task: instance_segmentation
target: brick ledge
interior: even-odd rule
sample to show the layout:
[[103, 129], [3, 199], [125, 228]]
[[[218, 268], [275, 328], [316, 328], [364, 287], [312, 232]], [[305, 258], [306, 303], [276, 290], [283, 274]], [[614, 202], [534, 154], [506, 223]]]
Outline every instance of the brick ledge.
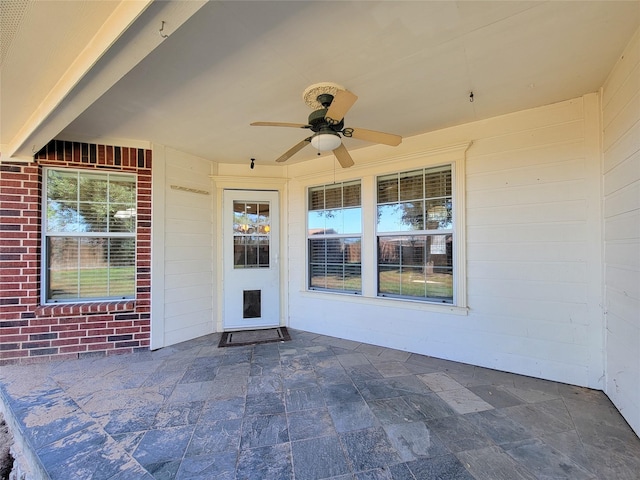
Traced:
[[134, 312], [136, 303], [135, 300], [123, 300], [119, 301], [96, 302], [94, 303], [59, 304], [43, 305], [36, 308], [34, 312], [36, 316], [42, 317], [68, 315], [84, 315], [103, 314], [129, 312]]

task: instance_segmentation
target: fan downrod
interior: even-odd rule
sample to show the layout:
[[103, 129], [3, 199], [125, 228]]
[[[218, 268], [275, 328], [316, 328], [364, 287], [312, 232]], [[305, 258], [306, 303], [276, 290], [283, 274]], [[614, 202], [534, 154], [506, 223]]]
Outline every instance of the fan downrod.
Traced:
[[327, 93], [323, 93], [319, 95], [318, 94], [317, 99], [318, 103], [322, 105], [325, 109], [328, 108], [331, 104], [334, 98], [335, 97], [331, 94]]

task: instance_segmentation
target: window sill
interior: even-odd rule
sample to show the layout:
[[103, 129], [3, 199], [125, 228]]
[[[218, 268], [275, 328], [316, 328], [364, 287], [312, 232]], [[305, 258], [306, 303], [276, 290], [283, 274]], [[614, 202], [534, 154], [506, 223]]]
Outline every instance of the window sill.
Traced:
[[35, 315], [43, 317], [69, 315], [88, 315], [105, 314], [131, 312], [135, 310], [135, 300], [131, 299], [129, 300], [107, 301], [100, 302], [80, 303], [63, 303], [42, 305], [35, 309]]
[[383, 306], [401, 309], [417, 310], [424, 312], [444, 313], [462, 316], [467, 316], [469, 311], [468, 307], [464, 307], [447, 304], [438, 304], [416, 300], [378, 297], [370, 297], [359, 294], [355, 295], [341, 292], [331, 292], [306, 290], [300, 292], [301, 296], [309, 298], [320, 298], [324, 297], [327, 301], [335, 300], [341, 302], [346, 302], [371, 305], [374, 306]]

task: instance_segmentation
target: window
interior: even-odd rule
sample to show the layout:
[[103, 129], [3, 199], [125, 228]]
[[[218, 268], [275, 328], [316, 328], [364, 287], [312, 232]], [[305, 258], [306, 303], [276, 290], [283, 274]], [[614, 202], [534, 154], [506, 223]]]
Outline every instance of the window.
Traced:
[[234, 211], [233, 227], [234, 255], [234, 268], [268, 268], [270, 264], [269, 254], [270, 250], [270, 205], [266, 203], [261, 203], [238, 201], [234, 201], [233, 205]]
[[454, 287], [453, 276], [453, 219], [452, 168], [448, 165], [434, 168], [416, 170], [377, 177], [377, 256], [378, 296], [409, 298], [452, 304]]
[[46, 169], [44, 177], [43, 260], [44, 281], [42, 290], [44, 302], [62, 302], [133, 298], [135, 291], [136, 179], [134, 175], [86, 171]]
[[361, 188], [360, 181], [312, 187], [308, 191], [308, 223], [309, 288], [355, 293], [362, 293], [361, 263], [361, 237], [362, 227]]

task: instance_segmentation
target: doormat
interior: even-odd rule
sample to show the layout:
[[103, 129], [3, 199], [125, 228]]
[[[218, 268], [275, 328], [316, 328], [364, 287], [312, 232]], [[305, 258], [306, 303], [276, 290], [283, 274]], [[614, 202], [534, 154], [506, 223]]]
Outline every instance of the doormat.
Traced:
[[224, 332], [222, 334], [218, 347], [242, 346], [278, 342], [290, 341], [291, 339], [286, 327], [278, 327], [278, 328]]

